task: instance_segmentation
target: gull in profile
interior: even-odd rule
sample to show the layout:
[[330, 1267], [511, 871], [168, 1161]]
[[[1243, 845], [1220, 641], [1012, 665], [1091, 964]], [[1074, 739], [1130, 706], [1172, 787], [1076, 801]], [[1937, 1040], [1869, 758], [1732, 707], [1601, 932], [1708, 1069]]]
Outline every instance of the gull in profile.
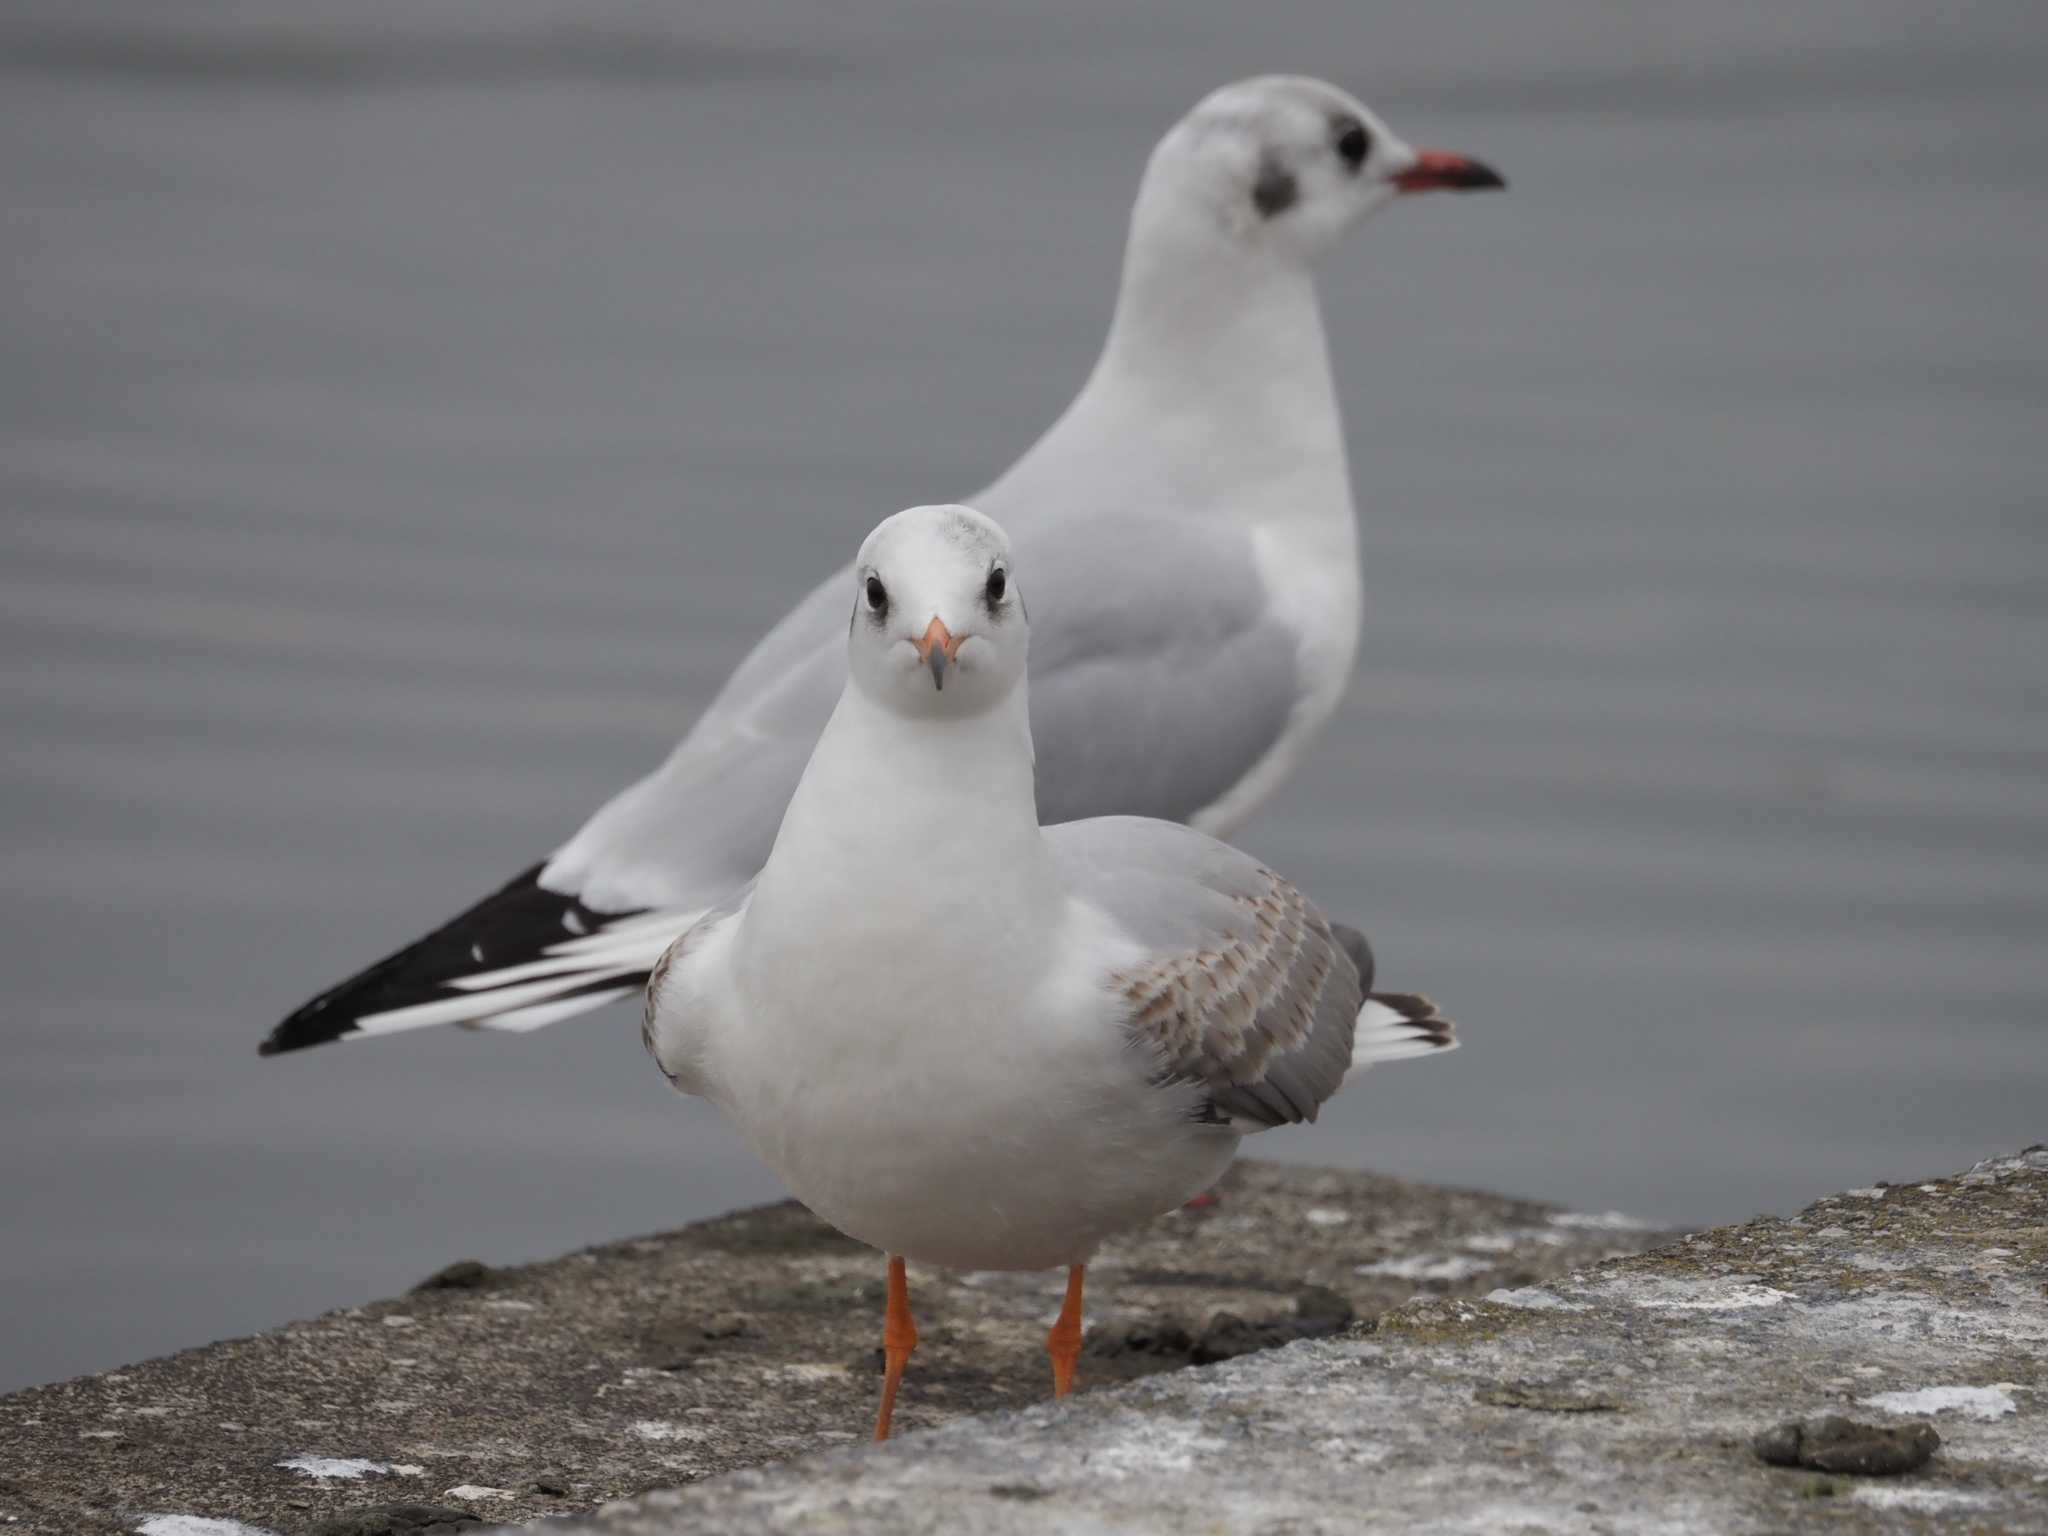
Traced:
[[962, 1269], [1069, 1269], [1065, 1303], [1048, 1338], [1056, 1396], [1070, 1391], [1080, 1345], [1084, 1266], [1103, 1239], [1181, 1204], [1217, 1180], [1245, 1134], [1305, 1120], [1367, 1064], [1452, 1047], [1453, 1028], [1423, 997], [1372, 993], [1370, 949], [1333, 928], [1290, 882], [1224, 843], [1179, 823], [1120, 815], [1040, 827], [1026, 673], [1032, 625], [1010, 543], [996, 523], [967, 507], [917, 507], [886, 520], [867, 539], [840, 595], [848, 675], [757, 876], [698, 920], [659, 960], [647, 991], [644, 1039], [674, 1086], [717, 1103], [798, 1198], [831, 1225], [889, 1255], [883, 1393], [874, 1436], [887, 1438], [904, 1365], [915, 1346], [905, 1259]]
[[[1099, 359], [1078, 396], [1025, 455], [972, 500], [1007, 526], [1033, 573], [1038, 642], [1031, 696], [1039, 807], [1048, 821], [1126, 812], [1228, 833], [1287, 776], [1336, 707], [1352, 671], [1363, 607], [1356, 518], [1312, 267], [1370, 212], [1424, 191], [1500, 188], [1500, 176], [1465, 156], [1414, 149], [1356, 99], [1317, 79], [1274, 76], [1243, 80], [1207, 96], [1157, 144], [1136, 194], [1115, 313]], [[298, 1008], [262, 1042], [264, 1054], [442, 1024], [529, 1031], [634, 993], [672, 940], [759, 868], [846, 676], [843, 571], [829, 577], [761, 639], [662, 766], [612, 799], [552, 855], [431, 933]]]

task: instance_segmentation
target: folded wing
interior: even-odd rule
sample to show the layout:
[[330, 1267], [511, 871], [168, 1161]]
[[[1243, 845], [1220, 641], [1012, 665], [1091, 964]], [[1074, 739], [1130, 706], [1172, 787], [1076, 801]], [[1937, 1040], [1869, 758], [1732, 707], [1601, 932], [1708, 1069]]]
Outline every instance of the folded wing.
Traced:
[[1236, 849], [1183, 826], [1119, 816], [1048, 828], [1047, 836], [1070, 893], [1105, 916], [1135, 944], [1139, 956], [1119, 962], [1102, 980], [1120, 1002], [1132, 1044], [1150, 1053], [1161, 1085], [1195, 1085], [1203, 1091], [1201, 1117], [1251, 1131], [1315, 1118], [1355, 1064], [1361, 1021], [1369, 1027], [1372, 1060], [1400, 1054], [1393, 1046], [1433, 1037], [1450, 1044], [1450, 1026], [1429, 1008], [1426, 1021], [1369, 1001], [1357, 960], [1319, 912], [1292, 884]]

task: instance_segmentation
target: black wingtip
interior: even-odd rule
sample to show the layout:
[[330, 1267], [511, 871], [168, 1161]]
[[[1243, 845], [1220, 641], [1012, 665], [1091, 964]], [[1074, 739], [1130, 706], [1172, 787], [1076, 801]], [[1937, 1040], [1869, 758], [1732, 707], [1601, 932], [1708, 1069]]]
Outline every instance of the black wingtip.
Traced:
[[354, 978], [314, 998], [280, 1022], [257, 1046], [258, 1056], [266, 1058], [318, 1046], [357, 1031], [350, 1009], [330, 1013], [328, 1005], [338, 997], [374, 983], [385, 973], [383, 968], [404, 957], [402, 952]]
[[543, 865], [537, 863], [439, 928], [308, 1001], [280, 1022], [258, 1046], [258, 1055], [265, 1058], [306, 1049], [358, 1033], [358, 1018], [448, 996], [448, 982], [487, 966], [503, 966], [537, 958], [551, 944], [595, 929], [627, 913], [598, 913], [573, 895], [551, 891], [538, 884]]
[[338, 1034], [317, 1036], [307, 1032], [301, 1032], [299, 1038], [293, 1038], [293, 1027], [297, 1018], [296, 1014], [276, 1026], [257, 1046], [258, 1057], [266, 1058], [287, 1053], [322, 1043], [331, 1038], [339, 1038]]
[[[561, 906], [576, 905], [575, 899], [540, 890], [542, 864], [535, 864], [432, 932], [295, 1008], [256, 1048], [257, 1057], [279, 1057], [355, 1033], [357, 1018], [447, 995], [443, 982], [474, 967], [471, 944], [488, 931], [495, 951], [500, 934], [529, 944], [545, 938], [561, 938]], [[545, 921], [522, 925], [522, 906], [545, 906]]]

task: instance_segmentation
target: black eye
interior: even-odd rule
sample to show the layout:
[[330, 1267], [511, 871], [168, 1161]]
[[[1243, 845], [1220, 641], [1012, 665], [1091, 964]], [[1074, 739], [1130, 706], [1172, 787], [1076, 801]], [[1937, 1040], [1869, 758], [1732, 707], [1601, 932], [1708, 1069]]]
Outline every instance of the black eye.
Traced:
[[1363, 124], [1353, 118], [1345, 117], [1336, 120], [1333, 125], [1335, 148], [1350, 170], [1355, 172], [1362, 166], [1371, 148], [1371, 136]]
[[870, 610], [877, 613], [885, 613], [888, 605], [888, 597], [885, 587], [875, 575], [868, 575], [865, 584], [865, 597]]
[[985, 590], [986, 599], [991, 606], [1001, 602], [1007, 592], [1007, 576], [1003, 567], [997, 566], [992, 570], [987, 579]]

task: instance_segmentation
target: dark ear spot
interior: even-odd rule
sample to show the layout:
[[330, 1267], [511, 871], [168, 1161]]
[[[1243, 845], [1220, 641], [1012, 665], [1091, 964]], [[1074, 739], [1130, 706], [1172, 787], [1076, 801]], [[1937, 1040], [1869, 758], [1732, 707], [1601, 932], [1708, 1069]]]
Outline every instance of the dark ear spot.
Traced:
[[1258, 178], [1252, 192], [1253, 204], [1263, 218], [1270, 219], [1295, 204], [1300, 194], [1297, 179], [1275, 157], [1268, 155], [1261, 159]]

